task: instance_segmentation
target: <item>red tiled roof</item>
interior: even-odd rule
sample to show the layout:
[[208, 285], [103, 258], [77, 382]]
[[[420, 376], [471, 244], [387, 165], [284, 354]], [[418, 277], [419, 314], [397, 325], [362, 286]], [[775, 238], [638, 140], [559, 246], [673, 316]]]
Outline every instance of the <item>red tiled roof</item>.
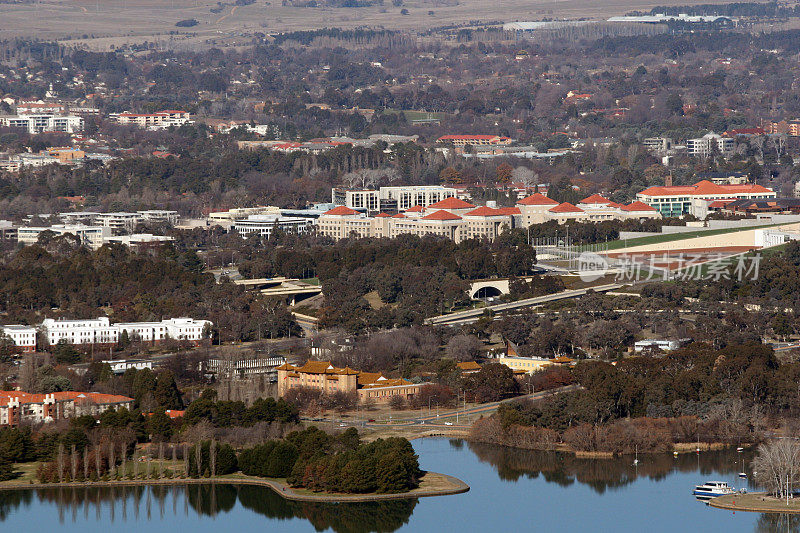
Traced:
[[568, 202], [564, 202], [550, 209], [549, 208], [549, 212], [558, 213], [581, 213], [585, 211]]
[[517, 207], [502, 207], [498, 209], [502, 214], [507, 215], [520, 215], [521, 213], [520, 209]]
[[726, 199], [724, 200], [716, 200], [710, 203], [708, 207], [713, 208], [720, 208], [724, 207], [729, 203], [736, 201], [737, 200], [731, 199]]
[[324, 215], [352, 215], [357, 214], [357, 211], [351, 209], [345, 206], [338, 206], [324, 213]]
[[467, 202], [454, 197], [450, 197], [435, 203], [428, 206], [428, 209], [436, 210], [439, 209], [472, 209], [476, 207], [476, 206]]
[[640, 193], [651, 196], [670, 196], [686, 194], [691, 195], [732, 194], [746, 194], [772, 192], [772, 191], [760, 185], [756, 184], [722, 185], [717, 185], [707, 180], [702, 180], [690, 186], [659, 186], [649, 187]]
[[375, 214], [375, 218], [386, 218], [390, 217], [390, 215], [382, 212], [376, 215]]
[[724, 132], [723, 136], [748, 135], [764, 135], [765, 133], [764, 129], [759, 127], [751, 128], [735, 129]]
[[394, 215], [393, 214], [392, 218], [408, 218], [407, 216], [401, 213], [398, 213]]
[[592, 194], [592, 195], [584, 199], [579, 202], [581, 204], [603, 204], [607, 205], [611, 203], [611, 201], [597, 194]]
[[530, 196], [518, 201], [518, 205], [526, 205], [530, 206], [539, 205], [558, 205], [557, 201], [553, 200], [542, 194], [537, 192]]
[[441, 221], [454, 220], [461, 220], [461, 217], [444, 210], [439, 210], [425, 216], [421, 218], [424, 220], [437, 220]]
[[416, 205], [406, 210], [406, 212], [421, 212], [425, 209], [423, 207], [419, 205]]
[[628, 205], [623, 205], [621, 208], [622, 210], [627, 212], [650, 211], [656, 211], [656, 209], [640, 201], [635, 201]]
[[502, 216], [503, 214], [499, 209], [491, 208], [486, 206], [482, 206], [469, 212], [465, 213], [465, 216], [480, 216], [484, 217], [491, 216]]

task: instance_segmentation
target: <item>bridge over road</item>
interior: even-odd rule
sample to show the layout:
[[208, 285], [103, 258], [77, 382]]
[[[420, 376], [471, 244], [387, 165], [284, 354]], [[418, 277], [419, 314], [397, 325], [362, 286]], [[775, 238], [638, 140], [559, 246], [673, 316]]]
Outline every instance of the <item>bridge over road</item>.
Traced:
[[605, 292], [615, 290], [623, 287], [627, 284], [617, 283], [612, 283], [598, 286], [564, 291], [544, 296], [529, 298], [512, 302], [498, 304], [476, 309], [473, 309], [427, 318], [424, 323], [431, 325], [456, 325], [465, 324], [477, 321], [488, 310], [495, 312], [499, 312], [541, 305], [553, 301], [583, 296], [590, 291], [597, 292]]

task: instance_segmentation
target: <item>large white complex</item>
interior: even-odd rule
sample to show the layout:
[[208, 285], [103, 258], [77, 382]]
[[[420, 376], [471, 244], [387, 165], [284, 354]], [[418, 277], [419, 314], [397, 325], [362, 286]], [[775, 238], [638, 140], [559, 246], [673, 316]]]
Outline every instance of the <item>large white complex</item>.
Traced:
[[95, 319], [77, 320], [55, 319], [45, 319], [40, 326], [49, 345], [54, 345], [63, 340], [71, 344], [116, 344], [125, 331], [130, 339], [136, 339], [146, 342], [158, 342], [167, 339], [185, 340], [197, 343], [206, 337], [207, 329], [212, 323], [206, 320], [197, 320], [190, 318], [178, 318], [166, 319], [159, 322], [140, 322], [111, 324], [108, 317], [102, 317]]
[[42, 114], [19, 115], [9, 116], [0, 116], [0, 126], [12, 128], [18, 128], [25, 129], [28, 133], [33, 134], [45, 132], [62, 132], [71, 133], [82, 131], [84, 127], [84, 119], [81, 117], [68, 115], [64, 116], [44, 113]]
[[323, 214], [317, 221], [317, 233], [337, 240], [352, 236], [363, 237], [396, 237], [403, 234], [444, 236], [457, 242], [473, 238], [493, 240], [506, 228], [524, 227], [553, 220], [563, 223], [570, 221], [587, 222], [597, 222], [605, 220], [660, 218], [660, 214], [653, 208], [640, 202], [634, 202], [628, 205], [617, 204], [598, 195], [592, 195], [576, 205], [559, 202], [537, 193], [521, 200], [513, 207], [476, 206], [458, 198], [450, 197], [424, 207], [417, 205], [395, 215], [385, 213], [369, 216], [345, 206], [339, 206]]

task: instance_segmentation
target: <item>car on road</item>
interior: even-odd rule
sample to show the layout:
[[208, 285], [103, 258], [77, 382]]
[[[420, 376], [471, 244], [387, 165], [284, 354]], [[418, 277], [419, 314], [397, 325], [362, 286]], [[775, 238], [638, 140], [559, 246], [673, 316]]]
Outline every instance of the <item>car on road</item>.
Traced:
[[452, 426], [453, 424], [454, 423], [447, 421], [449, 422], [445, 422], [443, 423], [447, 426]]

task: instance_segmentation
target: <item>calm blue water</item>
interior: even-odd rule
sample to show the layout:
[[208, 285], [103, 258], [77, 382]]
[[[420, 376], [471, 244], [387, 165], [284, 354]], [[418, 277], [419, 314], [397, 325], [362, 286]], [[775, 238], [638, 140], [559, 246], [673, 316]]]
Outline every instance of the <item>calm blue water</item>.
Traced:
[[730, 512], [713, 509], [694, 500], [689, 491], [695, 484], [713, 478], [740, 484], [736, 476], [743, 458], [734, 451], [686, 455], [678, 459], [667, 456], [640, 456], [641, 466], [633, 468], [631, 457], [612, 460], [580, 460], [568, 455], [545, 452], [532, 452], [439, 439], [415, 440], [422, 468], [455, 475], [471, 485], [471, 491], [462, 495], [357, 505], [308, 504], [287, 502], [267, 489], [223, 485], [158, 488], [26, 491], [0, 494], [0, 531], [27, 532], [163, 532], [178, 533], [270, 531], [490, 531], [674, 532], [678, 531], [729, 532], [800, 531], [800, 519], [783, 516]]

